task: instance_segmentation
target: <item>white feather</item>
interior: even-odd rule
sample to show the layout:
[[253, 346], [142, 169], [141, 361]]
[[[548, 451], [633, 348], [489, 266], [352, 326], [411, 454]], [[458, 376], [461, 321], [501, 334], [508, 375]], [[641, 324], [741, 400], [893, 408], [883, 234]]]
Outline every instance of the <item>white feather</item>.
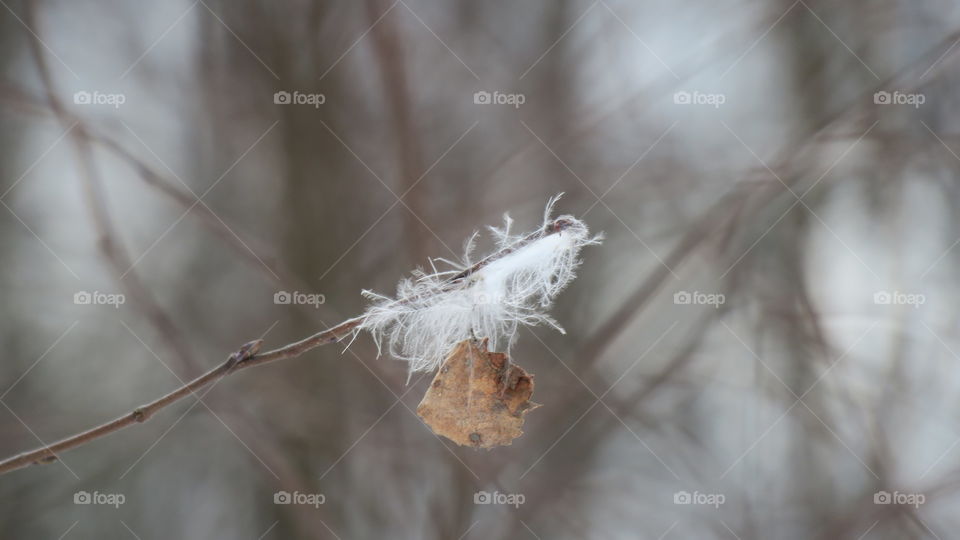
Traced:
[[[380, 350], [384, 343], [393, 357], [409, 362], [410, 373], [435, 370], [459, 342], [469, 338], [488, 339], [491, 350], [508, 350], [515, 341], [519, 325], [546, 325], [565, 332], [546, 312], [556, 295], [570, 283], [580, 262], [579, 253], [583, 246], [600, 243], [600, 236], [590, 237], [586, 224], [569, 215], [554, 220], [550, 218], [552, 208], [559, 195], [548, 202], [543, 229], [524, 235], [511, 235], [512, 220], [506, 214], [504, 228], [491, 228], [497, 244], [496, 250], [481, 261], [475, 271], [467, 272], [470, 262], [451, 271], [437, 272], [431, 260], [432, 274], [418, 270], [398, 284], [396, 299], [368, 291], [362, 293], [373, 301], [362, 317], [363, 321], [357, 330], [370, 330]], [[466, 243], [464, 260], [469, 261], [475, 238], [476, 233]]]

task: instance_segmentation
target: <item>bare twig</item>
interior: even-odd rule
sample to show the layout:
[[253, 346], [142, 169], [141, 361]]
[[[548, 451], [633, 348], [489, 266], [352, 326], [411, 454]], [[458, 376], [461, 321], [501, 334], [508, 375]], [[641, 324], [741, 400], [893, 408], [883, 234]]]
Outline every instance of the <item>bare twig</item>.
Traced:
[[157, 399], [134, 409], [128, 413], [102, 424], [49, 445], [19, 454], [0, 461], [0, 475], [31, 465], [50, 463], [58, 459], [59, 453], [78, 447], [137, 423], [145, 422], [160, 410], [189, 395], [196, 395], [197, 391], [206, 387], [230, 374], [243, 369], [279, 360], [293, 358], [319, 346], [338, 341], [350, 333], [361, 324], [363, 319], [358, 317], [343, 322], [338, 325], [304, 339], [258, 355], [262, 340], [248, 342], [228, 357], [226, 361], [189, 382]]

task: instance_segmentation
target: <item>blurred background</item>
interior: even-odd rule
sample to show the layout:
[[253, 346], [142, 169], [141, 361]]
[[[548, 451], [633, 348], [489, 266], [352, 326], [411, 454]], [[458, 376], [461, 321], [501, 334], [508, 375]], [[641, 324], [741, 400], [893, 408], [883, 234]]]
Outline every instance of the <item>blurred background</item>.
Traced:
[[363, 311], [362, 288], [392, 295], [397, 280], [432, 257], [459, 258], [464, 239], [510, 212], [520, 230], [539, 226], [547, 198], [565, 191], [557, 210], [579, 216], [608, 240], [585, 250], [581, 274], [552, 310], [568, 333], [523, 328], [512, 359], [536, 375], [536, 409], [514, 445], [486, 452], [462, 448], [433, 435], [414, 413], [432, 375], [406, 380], [406, 365], [378, 355], [369, 337], [233, 375], [138, 425], [62, 455], [60, 462], [18, 470], [0, 478], [0, 536], [7, 538], [622, 538], [849, 539], [958, 538], [960, 494], [960, 289], [960, 103], [957, 99], [960, 5], [940, 0], [717, 2], [542, 1], [440, 2], [427, 0], [293, 1], [3, 0], [0, 17], [3, 76], [0, 85], [0, 276], [3, 360], [0, 366], [0, 450], [5, 457], [53, 441], [127, 412], [219, 363], [243, 343], [262, 336], [269, 349], [301, 338]]

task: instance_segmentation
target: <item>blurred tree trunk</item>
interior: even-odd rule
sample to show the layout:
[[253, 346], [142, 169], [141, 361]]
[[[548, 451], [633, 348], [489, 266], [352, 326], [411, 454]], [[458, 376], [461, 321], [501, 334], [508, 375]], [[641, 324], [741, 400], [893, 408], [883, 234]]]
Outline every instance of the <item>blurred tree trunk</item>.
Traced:
[[375, 61], [380, 73], [383, 100], [390, 115], [390, 122], [396, 147], [397, 174], [400, 180], [395, 192], [403, 201], [401, 210], [405, 218], [405, 236], [410, 245], [408, 258], [419, 263], [428, 255], [427, 232], [417, 218], [431, 222], [424, 196], [425, 186], [415, 187], [415, 183], [426, 170], [423, 162], [420, 135], [416, 122], [418, 115], [407, 67], [405, 39], [396, 20], [403, 10], [389, 13], [377, 23], [380, 18], [390, 7], [392, 3], [382, 0], [366, 0], [367, 20], [372, 27], [371, 33]]
[[[281, 192], [279, 213], [269, 218], [280, 225], [276, 253], [298, 280], [325, 296], [324, 317], [315, 318], [296, 315], [294, 319], [282, 319], [269, 338], [276, 343], [296, 339], [338, 322], [329, 317], [346, 317], [358, 302], [358, 291], [340, 284], [351, 283], [356, 258], [337, 261], [386, 207], [387, 197], [362, 195], [375, 181], [330, 131], [350, 145], [350, 129], [365, 112], [357, 109], [356, 98], [344, 74], [350, 60], [349, 55], [321, 79], [323, 72], [337, 61], [341, 52], [325, 44], [340, 42], [325, 33], [351, 24], [341, 3], [312, 3], [309, 7], [269, 5], [257, 0], [209, 3], [238, 37], [234, 37], [210, 18], [199, 39], [210, 44], [210, 36], [217, 36], [216, 45], [205, 47], [200, 74], [206, 85], [214, 140], [232, 140], [238, 123], [246, 126], [241, 134], [260, 133], [275, 120], [280, 120], [263, 145], [280, 149], [279, 168], [264, 180]], [[356, 394], [358, 385], [370, 382], [370, 375], [347, 355], [331, 359], [329, 349], [283, 366], [272, 376], [281, 378], [290, 395], [316, 396], [316, 401], [287, 404], [269, 414], [283, 415], [293, 407], [298, 417], [295, 422], [278, 422], [268, 436], [283, 446], [279, 458], [293, 460], [291, 473], [302, 479], [310, 490], [321, 490], [316, 480], [327, 466], [335, 462], [358, 433], [353, 423], [363, 416], [345, 414], [327, 404], [334, 403], [343, 408]], [[330, 538], [329, 532], [319, 522], [284, 519], [298, 508], [275, 506], [276, 516], [265, 516], [265, 522], [280, 521], [273, 533], [283, 536]], [[330, 496], [320, 510], [306, 509], [340, 534], [350, 538], [349, 514], [342, 497]], [[276, 105], [272, 94], [280, 91], [324, 94], [326, 102], [318, 108], [296, 104]], [[323, 478], [323, 492], [330, 494], [347, 494], [353, 481], [346, 467], [339, 467]], [[390, 403], [375, 380], [364, 395], [384, 410]], [[370, 238], [379, 237], [396, 214], [390, 214]], [[264, 492], [294, 487], [272, 485], [274, 478], [263, 476], [269, 486]], [[214, 162], [230, 164], [238, 156], [226, 154]], [[287, 392], [274, 396], [276, 402], [288, 398]], [[241, 87], [234, 99], [221, 99]], [[362, 254], [362, 243], [351, 255]], [[246, 49], [256, 51], [263, 64]], [[370, 190], [375, 193], [386, 190], [379, 186]], [[236, 148], [251, 143], [237, 141]]]
[[[823, 397], [830, 381], [817, 382], [821, 374], [843, 352], [826, 341], [817, 310], [807, 288], [812, 278], [805, 273], [807, 254], [804, 249], [811, 234], [823, 232], [823, 224], [809, 212], [821, 212], [819, 203], [830, 190], [827, 178], [803, 199], [810, 209], [798, 204], [762, 243], [763, 255], [753, 272], [776, 277], [764, 300], [767, 312], [763, 320], [780, 322], [770, 326], [786, 363], [784, 380], [796, 395], [800, 396], [816, 383], [819, 389], [804, 397], [804, 401], [817, 416], [829, 425], [833, 422], [832, 413]], [[844, 85], [867, 90], [877, 81], [830, 31], [839, 31], [844, 41], [863, 54], [859, 44], [869, 42], [871, 33], [863, 27], [843, 23], [860, 18], [858, 2], [849, 4], [818, 2], [809, 5], [816, 17], [801, 4], [783, 21], [777, 32], [786, 42], [786, 58], [793, 80], [791, 134], [788, 139], [803, 140], [827, 122], [845, 106]], [[784, 461], [791, 464], [793, 477], [797, 479], [792, 497], [802, 502], [809, 523], [825, 523], [838, 506], [841, 489], [836, 485], [835, 468], [824, 466], [839, 445], [830, 430], [835, 428], [825, 426], [801, 404], [792, 410], [793, 443]], [[784, 179], [799, 196], [837, 158], [817, 146], [806, 161], [791, 169]], [[765, 372], [763, 378], [787, 407], [794, 402], [795, 396], [780, 391], [779, 383]], [[785, 10], [792, 5], [791, 0], [782, 0], [774, 10]], [[812, 439], [829, 441], [827, 448], [808, 443]], [[793, 195], [786, 193], [782, 197], [792, 204]], [[817, 534], [818, 527], [810, 526], [809, 535]], [[756, 425], [762, 431], [766, 425]]]

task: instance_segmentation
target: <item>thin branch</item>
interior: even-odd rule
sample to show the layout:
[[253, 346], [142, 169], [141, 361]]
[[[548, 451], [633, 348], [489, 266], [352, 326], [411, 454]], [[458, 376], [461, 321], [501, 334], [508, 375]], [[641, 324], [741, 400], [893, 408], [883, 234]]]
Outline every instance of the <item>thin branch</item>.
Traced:
[[280, 360], [296, 357], [319, 346], [335, 342], [350, 334], [362, 323], [363, 317], [357, 317], [304, 339], [261, 354], [259, 350], [262, 344], [262, 340], [249, 341], [237, 351], [229, 356], [226, 361], [189, 382], [157, 399], [134, 409], [128, 413], [102, 424], [49, 445], [19, 454], [0, 461], [0, 475], [31, 465], [52, 463], [57, 460], [59, 453], [81, 446], [137, 423], [145, 422], [162, 409], [208, 386], [230, 374], [240, 370]]

